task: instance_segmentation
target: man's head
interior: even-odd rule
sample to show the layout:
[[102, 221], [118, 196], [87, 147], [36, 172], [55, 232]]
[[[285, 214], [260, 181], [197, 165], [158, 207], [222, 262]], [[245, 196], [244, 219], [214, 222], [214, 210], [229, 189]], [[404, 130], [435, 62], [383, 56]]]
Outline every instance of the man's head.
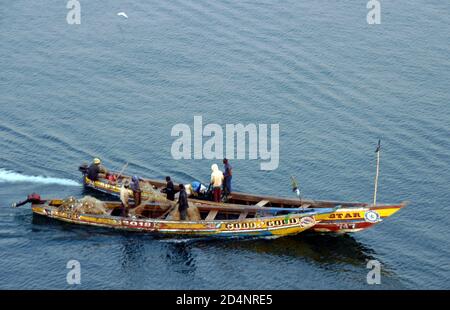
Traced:
[[169, 182], [171, 180], [170, 176], [166, 176], [165, 180], [167, 181], [165, 182]]
[[228, 164], [228, 159], [226, 158], [223, 159], [223, 164]]
[[100, 165], [101, 164], [101, 160], [98, 158], [94, 158], [93, 163], [96, 165]]
[[181, 190], [185, 190], [185, 186], [183, 184], [179, 184], [179, 189]]

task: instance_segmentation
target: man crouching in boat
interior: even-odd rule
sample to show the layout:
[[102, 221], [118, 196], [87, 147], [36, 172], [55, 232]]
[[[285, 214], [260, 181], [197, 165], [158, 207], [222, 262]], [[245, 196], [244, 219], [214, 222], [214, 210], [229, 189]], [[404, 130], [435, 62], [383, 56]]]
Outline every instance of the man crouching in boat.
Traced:
[[187, 194], [188, 197], [206, 197], [207, 194], [208, 196], [208, 189], [205, 185], [198, 181], [194, 181], [190, 184], [186, 184], [185, 186], [185, 190]]
[[179, 207], [178, 208], [180, 215], [180, 220], [186, 220], [188, 204], [187, 194], [185, 188], [186, 187], [182, 184], [179, 184], [179, 194], [178, 203]]
[[105, 178], [107, 174], [107, 170], [101, 164], [101, 160], [98, 158], [94, 158], [93, 163], [88, 167], [87, 171], [87, 175], [89, 179], [93, 181], [97, 181], [99, 177], [100, 178]]

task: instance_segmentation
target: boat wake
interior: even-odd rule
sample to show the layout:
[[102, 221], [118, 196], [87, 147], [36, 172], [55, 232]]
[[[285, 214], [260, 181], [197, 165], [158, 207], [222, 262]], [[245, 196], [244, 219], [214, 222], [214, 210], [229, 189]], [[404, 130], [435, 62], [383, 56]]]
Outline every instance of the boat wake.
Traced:
[[31, 176], [18, 173], [11, 171], [0, 169], [0, 183], [27, 183], [50, 184], [55, 184], [67, 186], [80, 186], [80, 183], [73, 180], [61, 178], [48, 177], [44, 176]]

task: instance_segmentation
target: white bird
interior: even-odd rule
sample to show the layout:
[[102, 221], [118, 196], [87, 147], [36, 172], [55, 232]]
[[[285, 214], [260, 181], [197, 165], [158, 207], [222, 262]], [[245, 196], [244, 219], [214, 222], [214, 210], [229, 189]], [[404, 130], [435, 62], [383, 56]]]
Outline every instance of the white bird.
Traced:
[[128, 19], [128, 17], [126, 13], [124, 12], [120, 12], [116, 14], [119, 16], [122, 16]]

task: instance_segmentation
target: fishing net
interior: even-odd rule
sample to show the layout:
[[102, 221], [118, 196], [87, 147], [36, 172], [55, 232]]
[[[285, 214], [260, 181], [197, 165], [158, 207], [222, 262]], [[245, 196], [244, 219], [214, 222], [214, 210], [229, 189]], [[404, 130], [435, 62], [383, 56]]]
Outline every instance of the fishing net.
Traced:
[[187, 211], [189, 220], [193, 221], [197, 221], [201, 220], [200, 212], [199, 211], [197, 207], [193, 206], [192, 206], [187, 209]]
[[173, 209], [176, 207], [176, 202], [167, 199], [165, 195], [158, 190], [153, 187], [150, 183], [144, 181], [140, 181], [140, 185], [142, 201], [140, 205], [134, 208], [128, 210], [130, 216], [146, 217], [142, 215], [146, 212], [145, 211], [153, 208], [148, 208], [148, 205], [158, 205], [159, 209], [166, 212], [163, 217]]
[[[200, 212], [199, 211], [197, 207], [193, 206], [192, 207], [190, 206], [187, 210], [187, 216], [186, 220], [194, 221], [198, 221], [201, 220]], [[179, 221], [180, 219], [180, 213], [178, 209], [179, 208], [174, 208], [169, 214], [166, 219], [169, 220]]]
[[107, 209], [105, 203], [93, 197], [89, 196], [85, 196], [85, 197], [79, 200], [80, 205], [77, 206], [76, 211], [80, 213], [91, 214], [107, 214]]
[[[140, 216], [146, 209], [149, 204], [157, 204], [161, 210], [166, 212], [159, 218], [170, 220], [180, 220], [180, 215], [178, 209], [178, 204], [174, 201], [168, 200], [164, 194], [153, 188], [153, 187], [150, 183], [140, 181], [140, 185], [142, 192], [143, 200], [141, 204], [135, 208], [129, 209], [129, 216]], [[58, 210], [77, 215], [81, 214], [104, 215], [109, 214], [107, 206], [105, 203], [91, 196], [86, 196], [80, 199], [76, 199], [75, 197], [69, 197], [63, 201]], [[187, 216], [186, 220], [195, 221], [201, 220], [200, 212], [197, 207], [188, 201], [189, 207], [187, 210]]]
[[154, 202], [162, 202], [170, 204], [174, 203], [173, 202], [167, 199], [165, 195], [158, 190], [153, 187], [150, 183], [143, 181], [140, 182], [140, 186], [142, 193], [142, 198], [149, 201]]
[[60, 211], [76, 214], [84, 214], [103, 215], [108, 213], [106, 205], [101, 201], [95, 198], [90, 196], [86, 196], [83, 198], [78, 200], [74, 197], [71, 196], [64, 200], [59, 208]]

